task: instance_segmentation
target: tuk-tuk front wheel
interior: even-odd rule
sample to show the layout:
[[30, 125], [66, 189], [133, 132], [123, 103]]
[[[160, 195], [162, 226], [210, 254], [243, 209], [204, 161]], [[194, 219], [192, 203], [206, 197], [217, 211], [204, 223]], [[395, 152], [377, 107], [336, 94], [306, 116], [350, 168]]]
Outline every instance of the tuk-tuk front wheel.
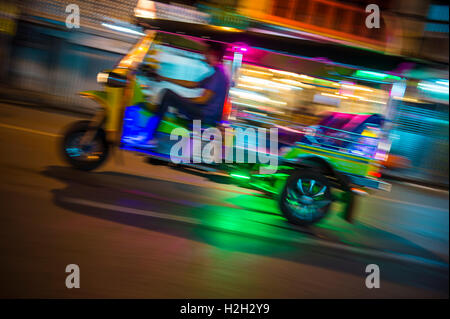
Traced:
[[300, 170], [293, 173], [287, 180], [284, 188], [279, 200], [280, 209], [289, 222], [298, 225], [305, 226], [313, 224], [322, 219], [328, 212], [333, 201], [329, 182], [327, 178], [319, 172], [311, 170]]
[[64, 157], [74, 168], [85, 171], [89, 171], [98, 168], [105, 160], [107, 158], [109, 149], [104, 130], [100, 128], [95, 131], [86, 143], [81, 143], [83, 138], [88, 130], [90, 130], [89, 121], [78, 121], [68, 127], [63, 136], [62, 147]]

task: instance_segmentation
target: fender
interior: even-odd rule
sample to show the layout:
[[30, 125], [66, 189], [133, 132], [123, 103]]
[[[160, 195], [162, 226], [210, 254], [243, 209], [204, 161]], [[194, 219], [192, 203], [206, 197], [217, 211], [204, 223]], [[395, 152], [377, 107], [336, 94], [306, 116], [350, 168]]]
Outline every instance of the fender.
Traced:
[[334, 169], [330, 163], [323, 158], [316, 156], [308, 156], [299, 158], [298, 163], [300, 166], [307, 167], [311, 167], [316, 168], [329, 175], [334, 177], [342, 190], [345, 192], [342, 199], [345, 205], [344, 211], [342, 217], [348, 222], [352, 223], [354, 218], [354, 210], [355, 196], [351, 189], [350, 179], [345, 175]]
[[297, 164], [301, 166], [308, 167], [316, 168], [320, 170], [326, 174], [331, 176], [335, 178], [343, 190], [348, 191], [351, 189], [349, 181], [347, 177], [336, 170], [334, 168], [327, 160], [321, 157], [317, 156], [306, 156], [299, 158]]
[[123, 88], [119, 88], [105, 87], [105, 91], [86, 91], [80, 92], [80, 95], [91, 99], [97, 102], [99, 106], [103, 109], [103, 112], [97, 112], [96, 117], [91, 121], [97, 125], [103, 125], [103, 127], [107, 133], [107, 138], [108, 142], [114, 143], [119, 140], [119, 132], [121, 128], [121, 122], [123, 94]]
[[[108, 119], [111, 119], [111, 109], [108, 97], [108, 92], [102, 91], [91, 90], [89, 91], [83, 91], [79, 93], [81, 96], [92, 99], [94, 101], [99, 105], [102, 111], [97, 112], [90, 122], [90, 127], [93, 128], [97, 127], [101, 127], [105, 130], [106, 134], [106, 139], [109, 144], [114, 144], [117, 139], [116, 132], [115, 130], [108, 130], [109, 127], [111, 127], [111, 124], [108, 125]], [[88, 139], [90, 137], [86, 134], [84, 138]]]
[[79, 93], [81, 96], [92, 99], [93, 100], [98, 103], [98, 104], [104, 108], [107, 108], [108, 105], [107, 100], [107, 93], [104, 91], [88, 90], [90, 91], [83, 91]]

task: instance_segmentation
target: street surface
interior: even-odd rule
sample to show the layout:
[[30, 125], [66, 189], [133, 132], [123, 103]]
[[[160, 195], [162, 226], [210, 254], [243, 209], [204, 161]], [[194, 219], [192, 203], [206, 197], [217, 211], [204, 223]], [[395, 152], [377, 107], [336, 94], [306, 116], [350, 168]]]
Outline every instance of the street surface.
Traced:
[[[410, 184], [394, 183], [391, 192], [376, 192], [371, 196], [358, 198], [355, 224], [348, 224], [338, 216], [342, 207], [334, 205], [332, 213], [318, 225], [307, 229], [289, 225], [279, 214], [276, 202], [257, 191], [238, 187], [228, 183], [227, 179], [216, 176], [212, 180], [202, 173], [191, 174], [163, 165], [151, 165], [140, 155], [118, 151], [98, 170], [88, 173], [74, 170], [61, 160], [58, 150], [58, 138], [64, 126], [79, 118], [72, 115], [35, 110], [31, 108], [0, 104], [0, 204], [0, 249], [2, 260], [0, 267], [0, 297], [127, 298], [442, 298], [448, 298], [448, 260], [449, 226], [448, 193]], [[67, 289], [65, 267], [69, 264], [78, 264], [81, 272], [81, 289]], [[367, 264], [376, 264], [380, 267], [381, 285], [380, 289], [368, 289], [365, 285]]]

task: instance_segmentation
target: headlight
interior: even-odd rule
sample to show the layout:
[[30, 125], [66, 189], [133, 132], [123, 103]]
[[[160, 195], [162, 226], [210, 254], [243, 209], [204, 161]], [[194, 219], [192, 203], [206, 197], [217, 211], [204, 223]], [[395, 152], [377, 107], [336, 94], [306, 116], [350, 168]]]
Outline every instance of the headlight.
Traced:
[[109, 73], [103, 72], [99, 72], [97, 75], [97, 83], [104, 84], [106, 84], [108, 80]]
[[97, 74], [97, 82], [108, 86], [118, 88], [122, 88], [126, 86], [127, 84], [127, 77], [123, 75], [117, 73], [111, 72], [101, 72]]

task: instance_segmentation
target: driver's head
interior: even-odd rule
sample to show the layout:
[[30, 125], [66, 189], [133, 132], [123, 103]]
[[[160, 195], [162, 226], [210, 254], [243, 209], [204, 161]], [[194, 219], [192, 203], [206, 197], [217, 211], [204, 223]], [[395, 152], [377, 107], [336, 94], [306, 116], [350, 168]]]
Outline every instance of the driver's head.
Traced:
[[226, 46], [224, 44], [217, 42], [209, 42], [207, 47], [204, 53], [206, 58], [206, 61], [209, 65], [214, 66], [222, 61], [224, 55], [226, 50]]

